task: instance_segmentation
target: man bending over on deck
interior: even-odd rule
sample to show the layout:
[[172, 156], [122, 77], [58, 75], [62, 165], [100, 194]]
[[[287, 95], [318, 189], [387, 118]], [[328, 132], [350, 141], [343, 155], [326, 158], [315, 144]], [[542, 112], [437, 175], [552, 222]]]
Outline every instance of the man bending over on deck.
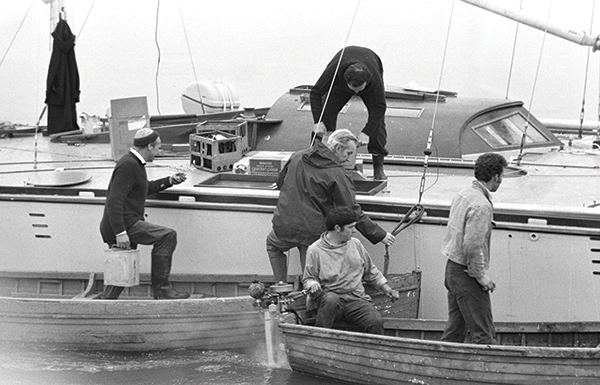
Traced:
[[378, 55], [368, 48], [356, 46], [348, 46], [336, 54], [310, 91], [310, 103], [314, 124], [313, 135], [321, 136], [336, 129], [338, 115], [347, 102], [355, 95], [361, 98], [368, 111], [368, 119], [358, 138], [361, 144], [368, 144], [368, 152], [372, 154], [374, 174], [374, 180], [381, 180], [387, 179], [383, 169], [385, 156], [389, 153], [386, 148], [387, 134], [385, 123], [386, 102], [382, 62]]
[[384, 334], [382, 315], [375, 307], [370, 297], [365, 291], [362, 281], [382, 291], [393, 300], [399, 299], [399, 293], [388, 285], [387, 280], [374, 264], [370, 256], [360, 241], [352, 236], [356, 232], [357, 215], [353, 209], [346, 207], [336, 207], [329, 212], [326, 217], [326, 225], [327, 229], [316, 242], [309, 246], [307, 253], [307, 259], [303, 277], [304, 289], [308, 291], [311, 297], [316, 300], [317, 314], [315, 326], [320, 327], [331, 328], [336, 319], [344, 319], [350, 324], [358, 327], [361, 331], [374, 334]]
[[441, 252], [448, 258], [446, 267], [444, 284], [448, 291], [448, 309], [449, 317], [441, 341], [464, 343], [468, 331], [473, 344], [495, 344], [495, 331], [492, 314], [490, 294], [497, 287], [487, 273], [490, 260], [490, 243], [493, 224], [493, 208], [490, 192], [496, 192], [502, 182], [504, 169], [507, 165], [506, 158], [496, 153], [486, 153], [477, 158], [474, 169], [475, 179], [470, 187], [457, 194], [452, 200], [446, 234]]
[[369, 218], [355, 201], [356, 193], [354, 183], [346, 171], [343, 165], [356, 150], [358, 140], [349, 130], [343, 129], [336, 131], [330, 136], [326, 145], [317, 140], [311, 148], [293, 154], [280, 173], [277, 182], [280, 193], [272, 221], [273, 227], [266, 240], [266, 247], [276, 282], [287, 281], [288, 266], [286, 252], [296, 246], [299, 251], [302, 271], [305, 265], [306, 250], [325, 230], [325, 214], [336, 206], [348, 206], [353, 208], [358, 216], [356, 228], [373, 244], [380, 242], [390, 246], [396, 238], [387, 232]]
[[[147, 162], [152, 162], [160, 150], [161, 142], [158, 133], [148, 128], [144, 128], [137, 131], [134, 138], [134, 147], [127, 153], [120, 158], [115, 167], [108, 187], [106, 203], [100, 229], [103, 240], [111, 247], [115, 245], [120, 248], [126, 249], [130, 247], [136, 248], [137, 244], [152, 245], [151, 278], [154, 299], [183, 299], [189, 297], [188, 293], [180, 293], [174, 290], [169, 283], [169, 276], [171, 268], [172, 256], [177, 243], [177, 234], [175, 230], [162, 226], [149, 223], [144, 220], [144, 215], [146, 196], [163, 190], [186, 180], [186, 175], [181, 173], [148, 182], [145, 166]], [[117, 299], [124, 287], [107, 285], [100, 299]]]

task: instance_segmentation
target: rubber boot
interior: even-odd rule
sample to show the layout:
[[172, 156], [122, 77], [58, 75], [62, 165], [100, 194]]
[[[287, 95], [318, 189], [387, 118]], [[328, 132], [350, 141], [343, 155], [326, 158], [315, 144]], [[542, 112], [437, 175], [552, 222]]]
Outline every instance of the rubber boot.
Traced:
[[169, 273], [170, 275], [172, 257], [171, 255], [167, 256], [152, 255], [151, 278], [154, 299], [183, 299], [187, 298], [191, 295], [186, 292], [178, 292], [172, 288], [169, 282]]
[[104, 299], [117, 300], [124, 288], [124, 287], [110, 285], [106, 285], [104, 289], [104, 292], [99, 296], [94, 298], [97, 299]]
[[374, 173], [373, 178], [376, 180], [387, 180], [387, 176], [385, 174], [383, 169], [384, 163], [384, 159], [385, 157], [381, 155], [372, 155], [373, 167], [373, 171]]

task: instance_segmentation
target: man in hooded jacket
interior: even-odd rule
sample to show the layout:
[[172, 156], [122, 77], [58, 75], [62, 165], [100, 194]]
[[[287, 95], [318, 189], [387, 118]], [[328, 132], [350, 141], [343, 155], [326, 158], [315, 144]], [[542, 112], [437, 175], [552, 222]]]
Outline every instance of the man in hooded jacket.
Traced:
[[331, 133], [326, 146], [317, 140], [311, 148], [294, 153], [279, 174], [277, 185], [280, 190], [278, 202], [272, 221], [273, 227], [266, 240], [266, 247], [276, 282], [286, 282], [288, 269], [286, 252], [296, 246], [299, 251], [302, 271], [304, 270], [307, 248], [326, 230], [325, 217], [330, 210], [338, 206], [352, 207], [357, 214], [356, 228], [373, 244], [380, 242], [390, 246], [396, 238], [370, 219], [356, 202], [355, 197], [356, 193], [354, 184], [343, 165], [356, 150], [358, 139], [348, 130], [342, 129]]

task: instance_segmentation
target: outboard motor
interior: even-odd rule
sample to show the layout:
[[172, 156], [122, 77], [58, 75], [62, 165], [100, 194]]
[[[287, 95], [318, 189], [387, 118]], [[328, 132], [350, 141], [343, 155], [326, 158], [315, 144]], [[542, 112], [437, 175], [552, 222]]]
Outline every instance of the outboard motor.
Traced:
[[254, 306], [266, 309], [272, 304], [276, 305], [279, 313], [295, 312], [290, 306], [295, 300], [307, 294], [307, 291], [303, 290], [294, 292], [292, 284], [282, 282], [269, 286], [269, 293], [262, 282], [254, 281], [249, 287], [248, 291], [250, 296], [255, 299]]

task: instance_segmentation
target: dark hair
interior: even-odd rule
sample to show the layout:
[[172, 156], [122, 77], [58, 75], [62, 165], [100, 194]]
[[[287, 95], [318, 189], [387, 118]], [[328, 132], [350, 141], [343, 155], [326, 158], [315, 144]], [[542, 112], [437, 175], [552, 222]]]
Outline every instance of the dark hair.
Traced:
[[494, 175], [498, 175], [502, 173], [505, 166], [507, 166], [507, 162], [505, 158], [501, 155], [496, 153], [486, 153], [479, 156], [475, 162], [474, 171], [475, 178], [480, 181], [487, 182], [491, 180]]
[[353, 87], [358, 87], [364, 84], [370, 82], [372, 75], [368, 68], [362, 62], [358, 62], [349, 66], [345, 71], [343, 75], [345, 80], [347, 84]]
[[326, 218], [326, 224], [327, 230], [331, 231], [335, 229], [335, 225], [340, 225], [338, 226], [343, 227], [358, 220], [358, 216], [356, 212], [352, 208], [343, 206], [339, 206], [334, 208], [327, 213]]

